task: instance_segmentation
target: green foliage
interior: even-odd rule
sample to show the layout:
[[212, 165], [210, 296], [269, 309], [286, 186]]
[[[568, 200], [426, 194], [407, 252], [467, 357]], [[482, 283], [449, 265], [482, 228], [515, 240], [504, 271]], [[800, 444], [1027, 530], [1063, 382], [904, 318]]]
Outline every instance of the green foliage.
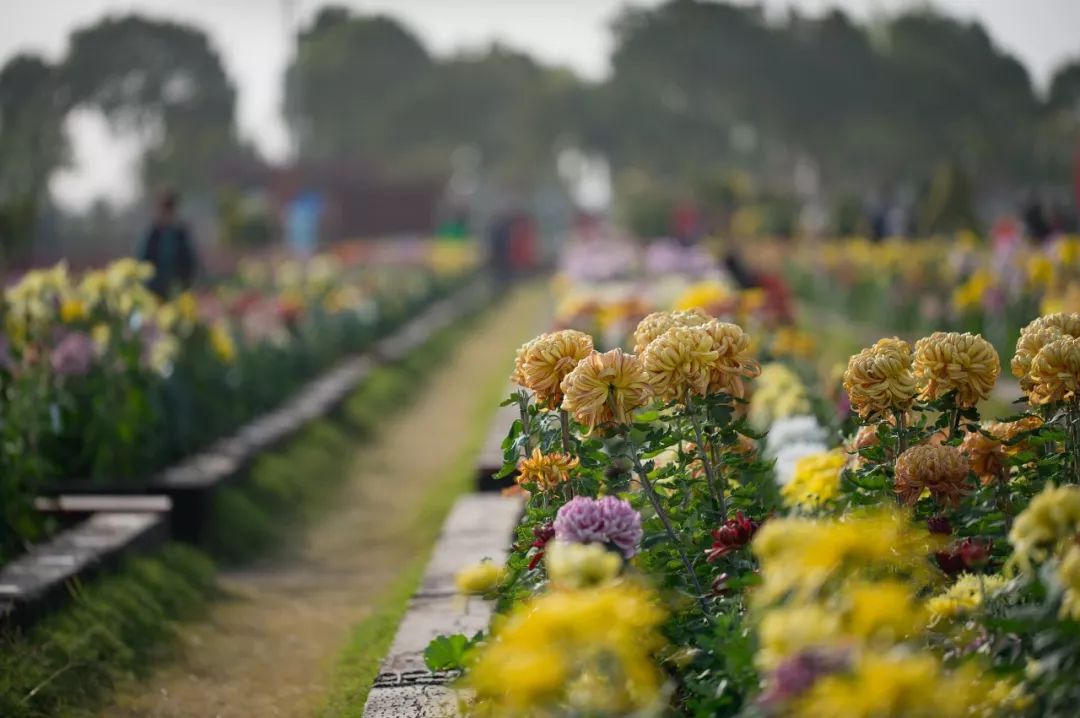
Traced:
[[34, 718], [64, 714], [71, 709], [90, 707], [121, 676], [144, 674], [150, 659], [161, 653], [175, 634], [174, 622], [197, 612], [214, 589], [214, 566], [204, 555], [186, 546], [170, 545], [148, 557], [129, 559], [119, 570], [82, 586], [73, 587], [74, 597], [70, 606], [41, 620], [27, 632], [10, 632], [0, 637], [0, 714], [8, 718]]
[[441, 635], [432, 640], [425, 649], [424, 654], [425, 664], [430, 671], [464, 670], [469, 653], [484, 637], [483, 632], [479, 632], [471, 638], [463, 634]]

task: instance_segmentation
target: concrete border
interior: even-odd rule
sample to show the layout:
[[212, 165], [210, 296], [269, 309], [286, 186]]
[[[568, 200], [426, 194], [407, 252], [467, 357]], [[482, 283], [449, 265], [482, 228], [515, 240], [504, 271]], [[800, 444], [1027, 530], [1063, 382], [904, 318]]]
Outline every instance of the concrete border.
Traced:
[[433, 673], [425, 668], [423, 653], [429, 642], [440, 634], [455, 633], [473, 634], [487, 629], [491, 619], [492, 609], [489, 603], [478, 598], [467, 599], [457, 594], [453, 581], [458, 571], [487, 557], [501, 565], [506, 560], [523, 507], [521, 499], [486, 493], [472, 493], [458, 499], [445, 522], [419, 588], [413, 596], [366, 703], [363, 718], [426, 718], [453, 716], [458, 714], [459, 693], [448, 685], [457, 675], [452, 672]]

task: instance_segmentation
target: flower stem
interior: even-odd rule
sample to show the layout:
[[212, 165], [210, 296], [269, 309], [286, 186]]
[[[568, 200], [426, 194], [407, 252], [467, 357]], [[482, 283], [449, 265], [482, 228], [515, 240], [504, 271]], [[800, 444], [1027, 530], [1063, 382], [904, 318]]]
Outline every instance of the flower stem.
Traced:
[[570, 456], [572, 455], [571, 438], [568, 413], [564, 410], [560, 408], [559, 413], [561, 432], [561, 436], [563, 451], [566, 455]]
[[706, 447], [702, 428], [696, 412], [693, 408], [691, 396], [688, 392], [686, 399], [686, 407], [695, 435], [695, 442], [705, 471], [708, 487], [713, 499], [714, 506], [722, 518], [726, 516], [726, 508], [722, 489], [718, 491], [716, 478], [713, 466]]
[[685, 552], [680, 539], [662, 506], [660, 499], [648, 478], [639, 458], [638, 453], [628, 434], [627, 441], [635, 470], [649, 500], [662, 523], [668, 536], [677, 552], [696, 591], [696, 598], [704, 614], [708, 616], [708, 609], [704, 599], [704, 591]]
[[528, 395], [523, 389], [517, 392], [517, 400], [522, 428], [522, 432], [525, 437], [525, 440], [522, 445], [522, 452], [525, 459], [529, 458], [532, 442], [531, 430], [528, 409]]
[[898, 409], [894, 409], [894, 415], [896, 423], [897, 449], [896, 459], [905, 452], [907, 447], [906, 424], [904, 412]]

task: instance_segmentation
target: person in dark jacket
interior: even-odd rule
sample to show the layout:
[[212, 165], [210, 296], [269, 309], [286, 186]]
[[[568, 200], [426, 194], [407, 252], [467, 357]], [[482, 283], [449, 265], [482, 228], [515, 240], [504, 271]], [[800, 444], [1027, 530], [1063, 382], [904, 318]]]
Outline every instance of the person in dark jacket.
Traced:
[[193, 283], [197, 267], [197, 257], [190, 231], [185, 223], [177, 218], [178, 197], [175, 192], [167, 191], [160, 198], [156, 217], [141, 246], [138, 258], [153, 265], [155, 272], [148, 284], [149, 289], [162, 298], [167, 298], [174, 293], [188, 289]]

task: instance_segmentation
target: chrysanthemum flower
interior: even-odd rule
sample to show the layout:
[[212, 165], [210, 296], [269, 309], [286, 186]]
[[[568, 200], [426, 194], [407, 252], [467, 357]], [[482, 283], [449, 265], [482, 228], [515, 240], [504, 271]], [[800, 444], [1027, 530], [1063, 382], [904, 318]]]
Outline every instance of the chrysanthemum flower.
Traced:
[[935, 500], [954, 505], [969, 489], [965, 481], [971, 469], [967, 460], [956, 447], [920, 445], [906, 450], [896, 461], [894, 489], [904, 503], [914, 505], [924, 491], [928, 491]]
[[1029, 401], [1033, 404], [1042, 405], [1072, 400], [1077, 395], [1077, 391], [1080, 386], [1080, 339], [1067, 336], [1062, 336], [1050, 342], [1041, 348], [1032, 362], [1028, 376], [1030, 388], [1028, 392]]
[[940, 398], [951, 392], [956, 392], [956, 406], [964, 408], [975, 406], [979, 401], [988, 397], [996, 381], [1000, 368], [998, 356], [992, 345], [981, 336], [968, 333], [946, 332], [937, 332], [916, 342], [913, 365], [915, 377], [921, 388], [920, 395], [923, 399], [932, 400]]
[[607, 496], [597, 499], [584, 496], [577, 496], [558, 510], [554, 524], [556, 538], [561, 541], [580, 543], [591, 543], [610, 544], [617, 547], [628, 559], [636, 554], [643, 534], [640, 514], [626, 501], [613, 496]]
[[637, 355], [623, 353], [619, 348], [605, 353], [594, 352], [580, 361], [574, 369], [564, 379], [561, 388], [564, 395], [562, 408], [570, 413], [576, 421], [586, 426], [590, 432], [600, 425], [612, 422], [620, 424], [628, 423], [633, 411], [645, 405], [651, 397], [651, 390], [647, 375]]
[[553, 409], [562, 403], [561, 382], [580, 361], [593, 352], [593, 343], [590, 335], [574, 330], [563, 330], [539, 336], [522, 347], [519, 361], [515, 360], [515, 371], [512, 378], [535, 393], [538, 402]]
[[713, 319], [702, 327], [712, 337], [714, 349], [717, 353], [709, 379], [708, 393], [723, 392], [741, 399], [745, 393], [743, 380], [758, 377], [761, 372], [761, 367], [751, 355], [751, 339], [738, 325]]
[[802, 456], [796, 463], [792, 479], [780, 489], [785, 505], [791, 507], [814, 508], [823, 505], [836, 497], [840, 489], [840, 477], [846, 462], [844, 455], [837, 451]]
[[719, 354], [713, 347], [713, 338], [702, 327], [683, 327], [677, 326], [670, 329], [650, 343], [641, 355], [641, 360], [654, 394], [666, 402], [684, 400], [688, 393], [704, 396], [708, 387], [711, 369]]
[[580, 589], [605, 584], [617, 577], [622, 568], [623, 562], [618, 553], [611, 551], [599, 544], [585, 544], [556, 541], [546, 549], [545, 559], [548, 575], [553, 583], [564, 588]]
[[519, 462], [517, 480], [518, 484], [527, 483], [535, 483], [543, 490], [554, 488], [569, 479], [570, 472], [579, 465], [579, 459], [560, 453], [543, 454], [539, 448], [534, 448], [530, 457], [523, 459]]
[[638, 323], [633, 335], [635, 340], [634, 353], [641, 354], [651, 342], [673, 327], [679, 326], [686, 327], [703, 325], [711, 319], [701, 308], [684, 311], [668, 312], [664, 311], [652, 313], [646, 316]]
[[1006, 470], [1004, 463], [1004, 453], [996, 430], [998, 422], [985, 422], [983, 429], [989, 436], [980, 431], [967, 432], [959, 449], [967, 457], [972, 470], [984, 485], [991, 483], [1004, 477]]
[[1029, 569], [1033, 561], [1045, 560], [1051, 551], [1074, 538], [1080, 530], [1080, 487], [1073, 485], [1058, 487], [1047, 485], [1040, 493], [1033, 497], [1026, 509], [1017, 516], [1007, 537], [1014, 550], [1013, 559], [1023, 568]]
[[1029, 392], [1033, 385], [1029, 374], [1035, 357], [1043, 347], [1055, 340], [1064, 336], [1058, 327], [1039, 325], [1033, 327], [1030, 323], [1021, 333], [1017, 341], [1016, 350], [1010, 364], [1011, 372], [1019, 381], [1022, 391]]
[[851, 406], [861, 417], [866, 418], [879, 414], [885, 414], [895, 409], [906, 410], [911, 404], [918, 390], [912, 368], [911, 350], [907, 342], [894, 338], [886, 338], [850, 357], [847, 368], [843, 375], [843, 386], [849, 397]]
[[959, 576], [954, 584], [944, 592], [927, 600], [927, 608], [931, 614], [931, 624], [943, 619], [951, 619], [978, 610], [985, 600], [1003, 589], [1009, 581], [999, 575], [979, 575], [964, 573]]

